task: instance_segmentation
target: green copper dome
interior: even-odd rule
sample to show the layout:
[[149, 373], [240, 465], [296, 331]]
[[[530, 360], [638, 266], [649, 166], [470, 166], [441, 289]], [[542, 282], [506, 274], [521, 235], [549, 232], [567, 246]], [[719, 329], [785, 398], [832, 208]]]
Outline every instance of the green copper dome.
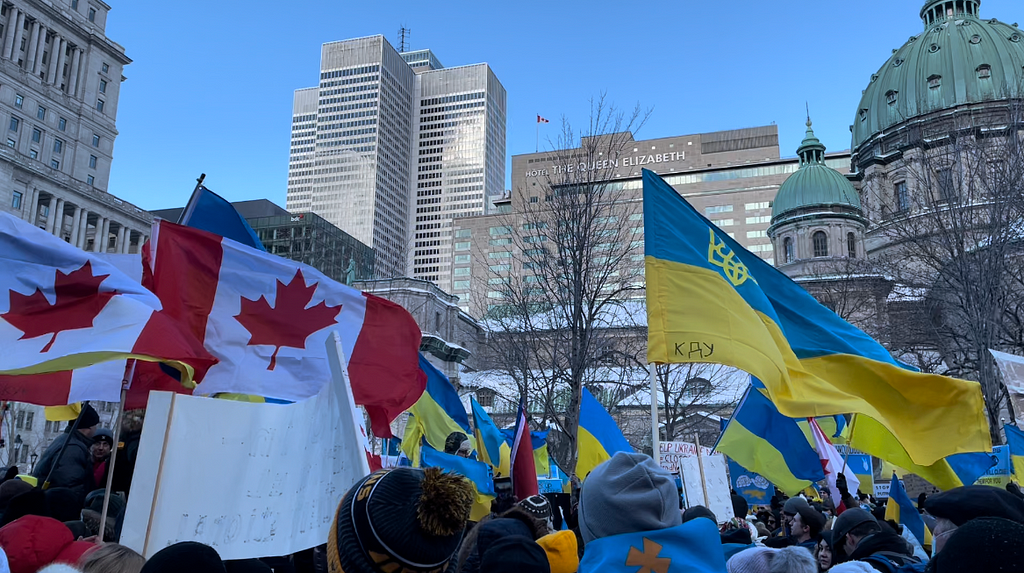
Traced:
[[871, 79], [860, 102], [852, 128], [852, 149], [856, 151], [859, 146], [873, 136], [895, 125], [915, 117], [965, 104], [1020, 97], [1023, 90], [1020, 83], [1024, 69], [1024, 34], [1014, 25], [1005, 24], [994, 19], [982, 20], [979, 15], [980, 0], [929, 0], [920, 12], [926, 31], [912, 38], [892, 55]]
[[842, 174], [824, 164], [825, 146], [815, 137], [810, 119], [808, 119], [806, 136], [797, 152], [800, 158], [800, 168], [785, 181], [780, 188], [773, 203], [772, 214], [773, 225], [781, 215], [808, 207], [837, 205], [860, 209], [859, 195], [850, 182]]

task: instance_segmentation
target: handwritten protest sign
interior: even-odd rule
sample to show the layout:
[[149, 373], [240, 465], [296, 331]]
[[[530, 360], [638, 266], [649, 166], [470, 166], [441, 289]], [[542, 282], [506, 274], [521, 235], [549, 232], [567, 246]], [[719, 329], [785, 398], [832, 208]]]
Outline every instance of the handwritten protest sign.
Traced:
[[342, 364], [338, 339], [333, 335], [326, 341], [333, 376], [316, 397], [294, 404], [258, 404], [154, 392], [150, 396], [121, 542], [148, 557], [166, 546], [181, 541], [197, 541], [213, 546], [224, 560], [284, 555], [319, 545], [327, 538], [333, 515], [345, 491], [370, 472], [364, 448], [365, 434]]

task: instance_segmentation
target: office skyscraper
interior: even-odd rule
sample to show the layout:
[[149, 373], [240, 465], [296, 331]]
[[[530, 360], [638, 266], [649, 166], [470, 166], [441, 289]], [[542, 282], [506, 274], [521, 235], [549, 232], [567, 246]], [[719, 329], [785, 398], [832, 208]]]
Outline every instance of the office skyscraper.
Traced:
[[295, 90], [287, 199], [289, 211], [313, 211], [376, 250], [376, 271], [379, 277], [407, 275], [435, 282], [443, 289], [450, 290], [452, 221], [458, 217], [485, 214], [485, 196], [503, 191], [505, 142], [505, 91], [486, 63], [445, 69], [430, 50], [399, 53], [381, 35], [322, 45], [320, 86]]

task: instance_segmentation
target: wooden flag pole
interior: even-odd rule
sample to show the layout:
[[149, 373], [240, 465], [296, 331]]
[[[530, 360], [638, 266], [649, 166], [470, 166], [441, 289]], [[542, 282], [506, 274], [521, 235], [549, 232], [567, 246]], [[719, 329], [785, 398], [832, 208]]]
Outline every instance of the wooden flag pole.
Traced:
[[701, 447], [699, 439], [699, 434], [695, 432], [694, 437], [698, 462], [698, 466], [700, 474], [702, 489], [703, 490], [704, 502], [705, 508], [709, 503], [708, 495], [704, 467], [701, 452]]
[[113, 433], [113, 445], [107, 470], [107, 477], [98, 533], [98, 542], [103, 543], [111, 494], [113, 479], [121, 429], [123, 422], [127, 391], [133, 379], [136, 364], [136, 360], [132, 359], [126, 373], [126, 378], [123, 382], [120, 397], [120, 401]]
[[659, 412], [657, 396], [657, 369], [655, 363], [649, 363], [648, 367], [650, 382], [651, 404], [652, 436], [652, 457], [656, 464], [660, 465], [660, 442], [659, 419]]

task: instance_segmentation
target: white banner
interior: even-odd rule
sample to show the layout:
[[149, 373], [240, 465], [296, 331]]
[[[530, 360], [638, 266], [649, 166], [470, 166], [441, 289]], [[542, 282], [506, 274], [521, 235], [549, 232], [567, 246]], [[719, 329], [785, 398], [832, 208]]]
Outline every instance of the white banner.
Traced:
[[[701, 470], [696, 456], [682, 457], [680, 461], [681, 478], [684, 485], [687, 506], [702, 505], [711, 510], [715, 515], [719, 523], [724, 523], [733, 517], [730, 486], [726, 471], [726, 462], [722, 454], [706, 455], [701, 456], [704, 477], [703, 486], [701, 479]], [[705, 500], [704, 493], [705, 487], [709, 498]]]
[[989, 349], [995, 359], [1010, 397], [1017, 426], [1024, 427], [1024, 357], [1014, 355]]
[[182, 541], [199, 541], [215, 548], [223, 560], [285, 555], [324, 543], [336, 509], [347, 489], [370, 472], [364, 447], [365, 435], [344, 370], [339, 339], [332, 335], [326, 340], [332, 379], [318, 395], [296, 404], [258, 404], [157, 392], [151, 393], [121, 543], [149, 557], [166, 546]]

